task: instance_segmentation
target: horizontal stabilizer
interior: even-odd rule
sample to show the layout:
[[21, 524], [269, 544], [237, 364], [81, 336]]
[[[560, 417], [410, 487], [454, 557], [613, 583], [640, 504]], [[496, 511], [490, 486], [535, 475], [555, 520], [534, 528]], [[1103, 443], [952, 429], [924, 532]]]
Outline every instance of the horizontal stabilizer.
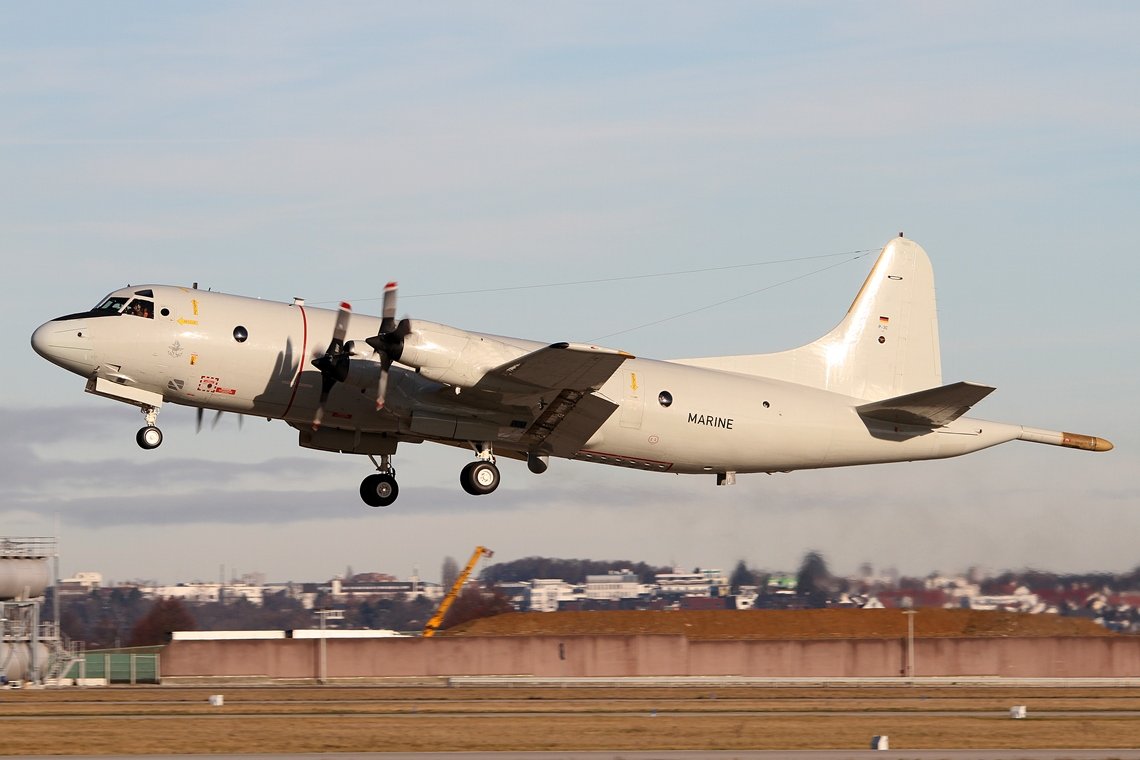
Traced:
[[968, 382], [958, 382], [952, 384], [873, 402], [856, 407], [856, 411], [863, 417], [892, 423], [936, 428], [944, 426], [962, 416], [974, 405], [994, 391], [994, 387]]

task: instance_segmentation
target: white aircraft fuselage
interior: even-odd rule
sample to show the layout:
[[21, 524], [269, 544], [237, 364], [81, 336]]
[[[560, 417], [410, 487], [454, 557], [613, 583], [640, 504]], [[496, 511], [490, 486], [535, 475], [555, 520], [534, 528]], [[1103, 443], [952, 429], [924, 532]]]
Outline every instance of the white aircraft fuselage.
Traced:
[[494, 454], [527, 460], [533, 472], [545, 471], [550, 456], [673, 473], [713, 473], [719, 483], [732, 483], [736, 473], [771, 472], [953, 457], [1018, 439], [1104, 452], [1113, 446], [1103, 439], [968, 418], [963, 412], [994, 389], [968, 382], [942, 386], [932, 274], [924, 250], [900, 237], [887, 245], [841, 325], [816, 343], [776, 354], [658, 361], [592, 345], [538, 342], [478, 333], [420, 320], [389, 320], [353, 313], [263, 300], [176, 286], [146, 285], [115, 290], [95, 309], [46, 322], [31, 336], [34, 349], [50, 361], [87, 379], [87, 391], [141, 407], [148, 424], [137, 435], [143, 449], [162, 443], [154, 420], [163, 402], [285, 421], [298, 430], [301, 446], [383, 458], [361, 488], [361, 497], [374, 506], [390, 504], [397, 493], [391, 459], [400, 443], [431, 441], [474, 448], [477, 455], [460, 480], [472, 494], [490, 493], [499, 483]]

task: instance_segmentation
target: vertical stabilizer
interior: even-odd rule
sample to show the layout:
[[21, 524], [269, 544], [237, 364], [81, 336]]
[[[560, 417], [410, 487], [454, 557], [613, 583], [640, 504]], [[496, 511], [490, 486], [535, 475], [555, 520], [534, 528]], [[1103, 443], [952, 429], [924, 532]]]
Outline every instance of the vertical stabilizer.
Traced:
[[795, 382], [870, 401], [894, 397], [942, 385], [933, 270], [926, 252], [915, 242], [901, 237], [891, 240], [882, 251], [842, 322], [825, 336], [805, 346], [780, 353], [679, 360], [681, 363]]

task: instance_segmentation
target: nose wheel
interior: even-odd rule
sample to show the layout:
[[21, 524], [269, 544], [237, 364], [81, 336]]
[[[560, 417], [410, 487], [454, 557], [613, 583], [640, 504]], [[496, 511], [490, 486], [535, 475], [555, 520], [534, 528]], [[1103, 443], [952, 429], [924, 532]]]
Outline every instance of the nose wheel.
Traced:
[[158, 411], [157, 407], [151, 406], [144, 406], [140, 409], [146, 420], [146, 426], [138, 430], [136, 434], [136, 442], [143, 450], [152, 450], [160, 446], [163, 440], [163, 435], [160, 429], [156, 425]]
[[151, 450], [156, 448], [162, 443], [163, 435], [160, 429], [154, 426], [147, 426], [140, 429], [136, 435], [136, 442], [143, 450]]

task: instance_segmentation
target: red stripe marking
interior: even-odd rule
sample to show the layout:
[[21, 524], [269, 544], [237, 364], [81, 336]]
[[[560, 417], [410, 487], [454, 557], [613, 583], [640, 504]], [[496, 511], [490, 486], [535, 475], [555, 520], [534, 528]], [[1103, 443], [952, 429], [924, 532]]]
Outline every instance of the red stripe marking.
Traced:
[[305, 358], [307, 355], [307, 315], [304, 306], [297, 306], [302, 316], [303, 334], [303, 341], [297, 371], [293, 381], [293, 390], [288, 404], [281, 418], [287, 418], [296, 397], [299, 387], [299, 379], [304, 367]]

